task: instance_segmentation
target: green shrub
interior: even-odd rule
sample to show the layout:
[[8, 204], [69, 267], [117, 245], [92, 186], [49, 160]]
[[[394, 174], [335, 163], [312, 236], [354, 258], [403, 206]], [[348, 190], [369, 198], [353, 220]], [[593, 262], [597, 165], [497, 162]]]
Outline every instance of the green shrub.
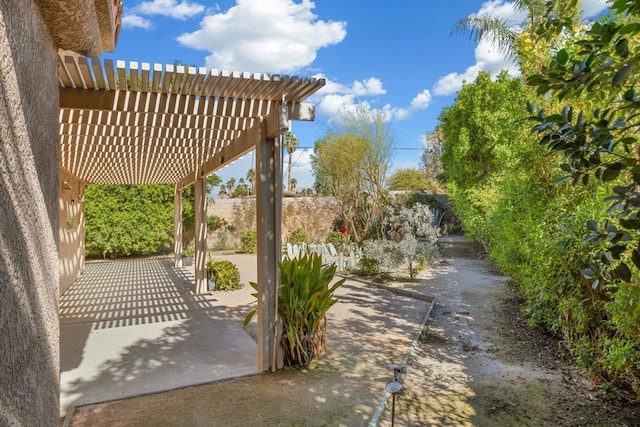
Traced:
[[[621, 225], [611, 218], [617, 208], [602, 202], [616, 189], [620, 192], [626, 184], [623, 174], [609, 182], [592, 179], [582, 185], [556, 184], [567, 170], [561, 157], [549, 151], [530, 135], [530, 125], [521, 120], [523, 112], [518, 106], [522, 99], [535, 97], [519, 82], [499, 78], [493, 81], [485, 76], [463, 88], [453, 106], [444, 111], [440, 119], [445, 142], [443, 161], [447, 178], [448, 194], [462, 223], [466, 236], [481, 241], [487, 250], [489, 259], [507, 275], [526, 300], [524, 310], [531, 324], [557, 334], [572, 352], [578, 364], [604, 379], [609, 387], [628, 387], [640, 395], [640, 273], [633, 265], [629, 255], [613, 251], [604, 254], [602, 261], [614, 265], [619, 259], [630, 265], [630, 281], [593, 282], [597, 275], [590, 266], [595, 256], [606, 248], [607, 240], [617, 235]], [[585, 225], [590, 220], [599, 225], [609, 220], [612, 231], [598, 246]], [[557, 100], [544, 98], [550, 112], [558, 112]]]
[[207, 229], [209, 233], [211, 233], [225, 226], [226, 224], [226, 220], [215, 215], [212, 215], [207, 217]]
[[212, 275], [216, 285], [216, 289], [220, 290], [229, 291], [239, 289], [243, 286], [240, 282], [240, 274], [238, 268], [233, 262], [226, 260], [221, 260], [209, 259], [206, 264], [207, 271]]
[[291, 231], [289, 238], [289, 243], [293, 244], [294, 245], [299, 245], [301, 244], [309, 241], [309, 237], [308, 233], [304, 230], [300, 228], [297, 228]]
[[325, 243], [330, 243], [334, 245], [334, 247], [338, 248], [345, 240], [345, 236], [341, 233], [338, 231], [329, 231], [325, 239]]
[[380, 273], [380, 268], [381, 266], [379, 261], [377, 260], [363, 255], [358, 264], [365, 275], [369, 276], [373, 276]]
[[257, 234], [256, 230], [248, 230], [242, 234], [241, 239], [241, 253], [257, 253]]
[[169, 185], [91, 185], [86, 186], [85, 201], [85, 247], [88, 256], [100, 256], [107, 257], [141, 255], [170, 251], [173, 243], [173, 187]]

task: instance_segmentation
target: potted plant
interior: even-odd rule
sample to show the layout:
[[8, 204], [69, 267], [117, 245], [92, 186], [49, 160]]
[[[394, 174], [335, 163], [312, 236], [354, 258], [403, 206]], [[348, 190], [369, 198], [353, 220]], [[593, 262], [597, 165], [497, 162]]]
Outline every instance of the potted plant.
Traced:
[[[334, 263], [323, 267], [321, 254], [305, 254], [299, 257], [291, 259], [287, 258], [279, 263], [281, 278], [280, 291], [278, 299], [278, 311], [279, 321], [282, 326], [280, 344], [283, 351], [284, 363], [289, 366], [307, 367], [314, 358], [322, 356], [326, 348], [326, 313], [337, 301], [333, 294], [347, 279], [342, 279], [331, 285], [337, 268]], [[245, 319], [245, 326], [249, 323], [256, 310], [252, 310]], [[257, 291], [258, 285], [253, 282], [249, 284]], [[257, 297], [257, 292], [252, 295]]]
[[194, 248], [190, 246], [188, 246], [183, 249], [182, 254], [182, 266], [184, 267], [188, 267], [192, 266], [193, 260], [193, 259], [195, 252]]

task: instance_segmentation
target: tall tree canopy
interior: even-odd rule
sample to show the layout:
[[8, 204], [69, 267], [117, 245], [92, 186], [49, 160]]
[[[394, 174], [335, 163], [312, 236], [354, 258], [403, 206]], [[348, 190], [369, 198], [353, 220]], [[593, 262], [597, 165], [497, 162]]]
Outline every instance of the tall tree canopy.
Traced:
[[403, 168], [396, 171], [389, 177], [388, 184], [388, 188], [393, 191], [404, 190], [424, 190], [428, 188], [428, 185], [425, 172], [419, 170], [414, 168]]
[[360, 243], [365, 239], [384, 209], [386, 201], [385, 184], [394, 143], [394, 138], [389, 125], [380, 111], [370, 112], [362, 107], [345, 115], [341, 118], [341, 124], [334, 130], [327, 133], [323, 139], [316, 141], [313, 159], [313, 165], [316, 178], [322, 177], [338, 204], [342, 218], [346, 221], [355, 240]]

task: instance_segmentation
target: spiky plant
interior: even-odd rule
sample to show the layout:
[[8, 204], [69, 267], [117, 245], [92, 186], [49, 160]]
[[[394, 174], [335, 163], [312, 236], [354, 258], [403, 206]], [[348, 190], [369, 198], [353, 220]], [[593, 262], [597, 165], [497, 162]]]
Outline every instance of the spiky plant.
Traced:
[[[346, 279], [342, 279], [332, 284], [336, 269], [336, 265], [323, 266], [321, 254], [306, 254], [292, 259], [286, 259], [279, 263], [281, 278], [280, 292], [278, 299], [278, 314], [282, 327], [282, 335], [280, 343], [283, 350], [284, 362], [289, 366], [308, 366], [314, 358], [322, 356], [326, 348], [326, 312], [338, 301], [333, 295], [336, 289], [342, 285]], [[252, 310], [245, 319], [245, 326], [249, 323], [256, 310]], [[257, 291], [258, 285], [253, 282], [249, 284]]]

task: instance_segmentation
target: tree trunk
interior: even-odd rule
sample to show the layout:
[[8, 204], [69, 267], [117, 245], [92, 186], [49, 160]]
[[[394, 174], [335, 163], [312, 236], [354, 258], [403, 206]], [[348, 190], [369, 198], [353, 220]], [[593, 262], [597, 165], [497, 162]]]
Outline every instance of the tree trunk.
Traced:
[[287, 190], [290, 191], [291, 191], [291, 177], [292, 157], [292, 152], [289, 152], [288, 161], [288, 173]]

